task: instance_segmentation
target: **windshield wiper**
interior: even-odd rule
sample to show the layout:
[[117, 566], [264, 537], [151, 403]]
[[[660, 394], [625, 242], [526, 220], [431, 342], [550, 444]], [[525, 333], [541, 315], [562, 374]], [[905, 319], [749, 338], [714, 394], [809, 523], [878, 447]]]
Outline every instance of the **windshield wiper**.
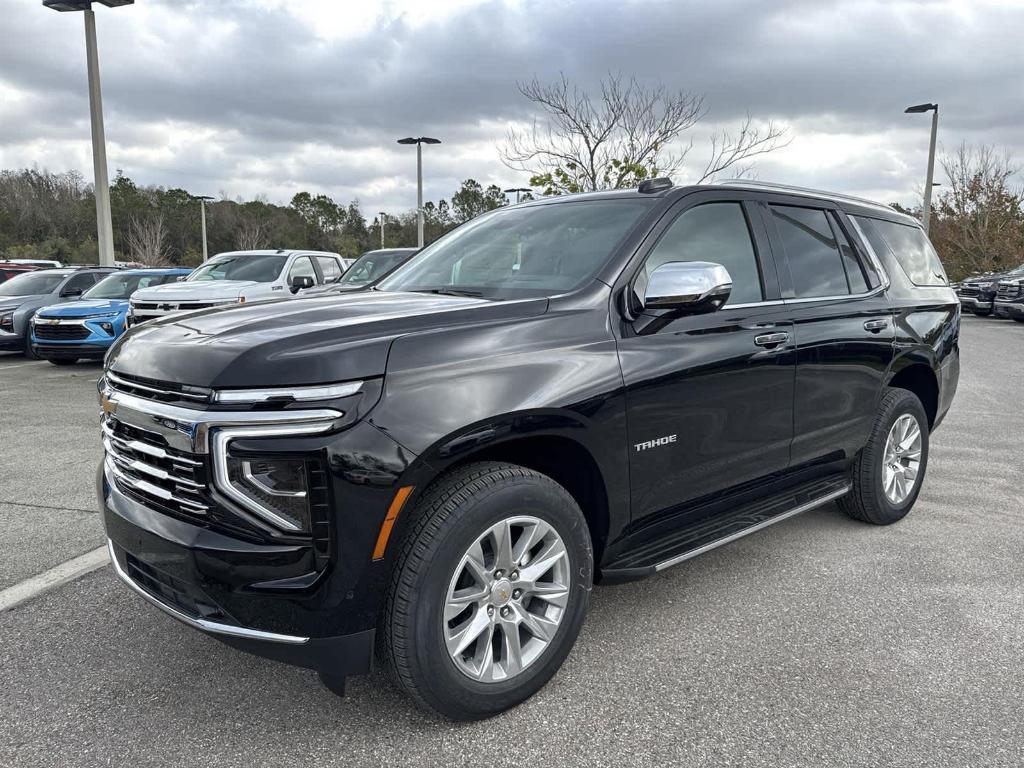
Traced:
[[469, 297], [482, 297], [483, 293], [479, 291], [475, 291], [444, 287], [438, 287], [440, 288], [418, 289], [411, 290], [410, 292], [425, 293], [440, 295], [445, 295]]

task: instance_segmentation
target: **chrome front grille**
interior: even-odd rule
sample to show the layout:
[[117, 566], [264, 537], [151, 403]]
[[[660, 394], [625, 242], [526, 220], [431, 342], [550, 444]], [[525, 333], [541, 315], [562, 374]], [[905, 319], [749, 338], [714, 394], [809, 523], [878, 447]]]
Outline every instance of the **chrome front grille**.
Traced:
[[977, 297], [980, 293], [980, 287], [973, 285], [963, 285], [956, 292], [962, 297]]
[[1013, 300], [1019, 297], [1022, 292], [1022, 286], [1018, 283], [1001, 283], [998, 290], [997, 297], [1000, 300]]
[[176, 516], [207, 518], [211, 503], [206, 491], [207, 476], [206, 461], [202, 455], [189, 453], [171, 448], [159, 434], [128, 425], [108, 416], [102, 421], [103, 441], [108, 465], [120, 490], [143, 503], [154, 504]]
[[105, 382], [111, 390], [162, 402], [181, 402], [197, 404], [205, 404], [212, 402], [212, 391], [206, 388], [157, 381], [129, 375], [115, 373], [108, 370], [104, 375]]

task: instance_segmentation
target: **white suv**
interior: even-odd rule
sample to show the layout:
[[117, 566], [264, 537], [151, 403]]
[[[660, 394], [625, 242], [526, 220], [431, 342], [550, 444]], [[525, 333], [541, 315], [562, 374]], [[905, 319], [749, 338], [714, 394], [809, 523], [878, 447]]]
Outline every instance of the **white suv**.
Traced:
[[132, 325], [173, 313], [272, 298], [291, 298], [307, 288], [337, 281], [352, 262], [335, 253], [300, 250], [256, 250], [219, 253], [195, 269], [184, 281], [136, 291], [131, 297], [128, 324]]

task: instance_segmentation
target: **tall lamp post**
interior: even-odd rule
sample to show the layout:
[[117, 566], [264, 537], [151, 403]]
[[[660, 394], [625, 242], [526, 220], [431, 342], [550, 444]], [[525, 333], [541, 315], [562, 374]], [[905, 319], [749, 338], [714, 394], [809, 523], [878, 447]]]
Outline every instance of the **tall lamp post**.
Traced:
[[[89, 98], [94, 172], [94, 190], [97, 218], [97, 237], [99, 264], [106, 266], [114, 266], [114, 256], [108, 174], [107, 168], [95, 23], [91, 0], [43, 0], [43, 6], [61, 12], [84, 11]], [[115, 7], [133, 4], [134, 0], [95, 0], [106, 7]]]
[[418, 248], [424, 248], [424, 224], [422, 190], [422, 144], [441, 144], [439, 139], [427, 137], [408, 137], [397, 140], [397, 143], [405, 145], [415, 144], [417, 147], [417, 228]]
[[380, 245], [381, 249], [384, 249], [385, 216], [386, 216], [385, 212], [379, 212], [378, 215], [379, 219], [380, 233]]
[[926, 103], [907, 107], [904, 113], [918, 113], [933, 112], [932, 119], [927, 172], [924, 193], [922, 220], [922, 225], [926, 235], [929, 229], [931, 206], [931, 199], [935, 156], [939, 105], [935, 103]]
[[519, 204], [520, 200], [520, 194], [530, 192], [533, 190], [530, 188], [511, 188], [509, 189], [505, 189], [504, 193], [508, 194], [514, 192], [516, 193], [516, 204]]
[[214, 197], [202, 195], [193, 195], [192, 198], [200, 202], [201, 212], [202, 251], [202, 261], [204, 262], [208, 259], [207, 232], [205, 209], [206, 201], [215, 199]]

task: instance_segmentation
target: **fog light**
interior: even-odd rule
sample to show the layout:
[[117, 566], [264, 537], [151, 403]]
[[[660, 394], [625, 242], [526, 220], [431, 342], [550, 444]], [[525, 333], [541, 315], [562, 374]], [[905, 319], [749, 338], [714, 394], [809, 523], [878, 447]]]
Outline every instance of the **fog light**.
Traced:
[[232, 489], [245, 498], [247, 507], [272, 523], [292, 531], [310, 532], [310, 520], [306, 464], [304, 460], [286, 459], [242, 458], [229, 456], [227, 460], [227, 475]]
[[113, 336], [113, 325], [108, 322], [100, 322], [100, 328], [108, 334]]

